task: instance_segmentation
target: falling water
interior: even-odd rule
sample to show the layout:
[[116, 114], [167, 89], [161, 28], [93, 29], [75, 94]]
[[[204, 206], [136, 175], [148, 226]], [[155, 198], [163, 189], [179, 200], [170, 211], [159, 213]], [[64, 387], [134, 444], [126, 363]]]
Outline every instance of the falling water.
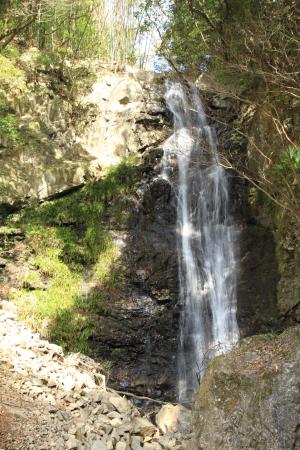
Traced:
[[226, 172], [218, 163], [217, 141], [214, 129], [208, 125], [204, 111], [196, 87], [192, 85], [188, 87], [177, 82], [167, 84], [166, 103], [174, 118], [174, 132], [164, 145], [164, 155], [162, 161], [162, 176], [168, 179], [178, 187], [177, 225], [178, 229], [179, 262], [181, 314], [178, 363], [178, 398], [183, 402], [191, 400], [209, 360], [214, 356], [231, 348], [238, 338], [238, 328], [236, 320], [236, 283], [234, 237], [235, 229], [229, 214], [228, 177]]

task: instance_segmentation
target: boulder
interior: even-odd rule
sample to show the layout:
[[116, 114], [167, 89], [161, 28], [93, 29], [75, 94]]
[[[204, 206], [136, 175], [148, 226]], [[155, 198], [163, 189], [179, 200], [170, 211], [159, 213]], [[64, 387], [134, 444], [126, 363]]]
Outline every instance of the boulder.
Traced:
[[107, 444], [106, 440], [102, 439], [103, 440], [98, 440], [93, 443], [91, 447], [91, 450], [107, 450]]
[[156, 416], [156, 423], [157, 425], [163, 433], [170, 432], [189, 432], [191, 429], [191, 411], [181, 405], [176, 405], [168, 404], [164, 405]]
[[299, 387], [300, 373], [300, 325], [287, 330], [277, 337], [271, 334], [256, 336], [242, 340], [235, 350], [226, 355], [217, 357], [212, 361], [201, 385], [194, 404], [193, 415], [193, 422], [196, 433], [198, 449], [214, 450], [218, 448], [225, 450], [253, 449], [260, 450], [291, 450], [300, 448], [300, 391]]
[[132, 419], [133, 433], [141, 435], [145, 437], [147, 436], [152, 437], [157, 432], [157, 428], [147, 419], [143, 417], [139, 417], [137, 416]]
[[116, 445], [116, 450], [126, 450], [127, 447], [126, 442], [118, 442]]
[[131, 412], [132, 406], [127, 400], [125, 397], [115, 396], [117, 395], [113, 395], [109, 397], [110, 404], [111, 403], [119, 413], [128, 414]]

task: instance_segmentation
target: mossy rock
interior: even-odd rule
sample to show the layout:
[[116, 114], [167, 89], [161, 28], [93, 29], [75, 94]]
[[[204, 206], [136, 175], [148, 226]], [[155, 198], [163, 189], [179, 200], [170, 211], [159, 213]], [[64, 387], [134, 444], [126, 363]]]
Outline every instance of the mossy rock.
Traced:
[[0, 80], [16, 84], [19, 84], [19, 87], [24, 86], [25, 80], [25, 75], [24, 71], [17, 67], [11, 60], [4, 56], [0, 54]]
[[300, 374], [300, 326], [288, 329], [280, 335], [271, 334], [261, 335], [245, 339], [230, 353], [219, 357], [210, 364], [195, 400], [193, 411], [194, 423], [199, 449], [212, 450], [218, 448], [226, 450], [237, 450], [244, 448], [263, 450], [267, 449], [271, 450], [294, 449], [298, 438], [297, 427], [300, 417], [299, 409], [300, 403], [299, 384]]

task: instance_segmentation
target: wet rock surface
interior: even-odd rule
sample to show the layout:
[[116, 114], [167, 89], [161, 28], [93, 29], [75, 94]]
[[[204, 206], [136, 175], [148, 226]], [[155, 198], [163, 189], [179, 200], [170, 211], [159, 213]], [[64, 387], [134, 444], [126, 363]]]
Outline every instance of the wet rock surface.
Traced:
[[[178, 283], [177, 266], [178, 262], [176, 240], [176, 204], [174, 191], [169, 183], [157, 177], [159, 168], [152, 159], [152, 169], [148, 171], [149, 182], [142, 181], [138, 202], [131, 211], [122, 251], [122, 263], [125, 269], [125, 278], [124, 287], [120, 289], [119, 296], [107, 306], [105, 314], [98, 317], [98, 322], [92, 344], [95, 355], [101, 359], [109, 359], [112, 363], [110, 374], [110, 381], [133, 392], [171, 400], [176, 399], [177, 368], [176, 353], [178, 329], [178, 311], [177, 307]], [[149, 166], [146, 159], [142, 172]], [[152, 158], [156, 159], [156, 149], [152, 153]]]
[[275, 240], [270, 228], [266, 227], [255, 221], [251, 221], [242, 225], [238, 236], [239, 240], [238, 246], [239, 256], [237, 268], [238, 272], [237, 295], [237, 315], [241, 336], [247, 336], [280, 328], [278, 317], [277, 296], [277, 284], [279, 280], [278, 265], [276, 254], [276, 245]]
[[1, 356], [0, 373], [1, 391], [0, 414], [0, 446], [8, 450], [69, 450], [73, 449], [88, 450], [139, 450], [143, 448], [158, 450], [173, 448], [179, 450], [192, 449], [193, 439], [188, 424], [184, 430], [176, 428], [164, 433], [129, 401], [112, 390], [107, 388], [99, 364], [84, 355], [76, 354], [63, 355], [61, 347], [40, 339], [39, 335], [17, 322], [13, 306], [8, 302], [2, 302], [0, 312], [0, 342]]

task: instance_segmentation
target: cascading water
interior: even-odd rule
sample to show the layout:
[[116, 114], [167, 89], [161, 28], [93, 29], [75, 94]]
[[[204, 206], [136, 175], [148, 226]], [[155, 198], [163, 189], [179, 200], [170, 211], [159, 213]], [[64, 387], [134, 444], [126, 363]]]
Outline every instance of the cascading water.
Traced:
[[178, 181], [178, 197], [177, 218], [179, 255], [180, 297], [182, 308], [181, 314], [178, 362], [178, 396], [180, 402], [190, 402], [198, 385], [197, 378], [201, 377], [210, 358], [231, 348], [238, 338], [238, 328], [236, 318], [236, 280], [234, 238], [235, 229], [229, 214], [228, 177], [226, 172], [218, 163], [217, 143], [214, 129], [208, 125], [199, 95], [195, 86], [186, 86], [177, 82], [167, 84], [166, 103], [174, 118], [174, 134], [164, 143], [164, 155], [162, 161], [162, 176], [172, 181], [173, 177]]

